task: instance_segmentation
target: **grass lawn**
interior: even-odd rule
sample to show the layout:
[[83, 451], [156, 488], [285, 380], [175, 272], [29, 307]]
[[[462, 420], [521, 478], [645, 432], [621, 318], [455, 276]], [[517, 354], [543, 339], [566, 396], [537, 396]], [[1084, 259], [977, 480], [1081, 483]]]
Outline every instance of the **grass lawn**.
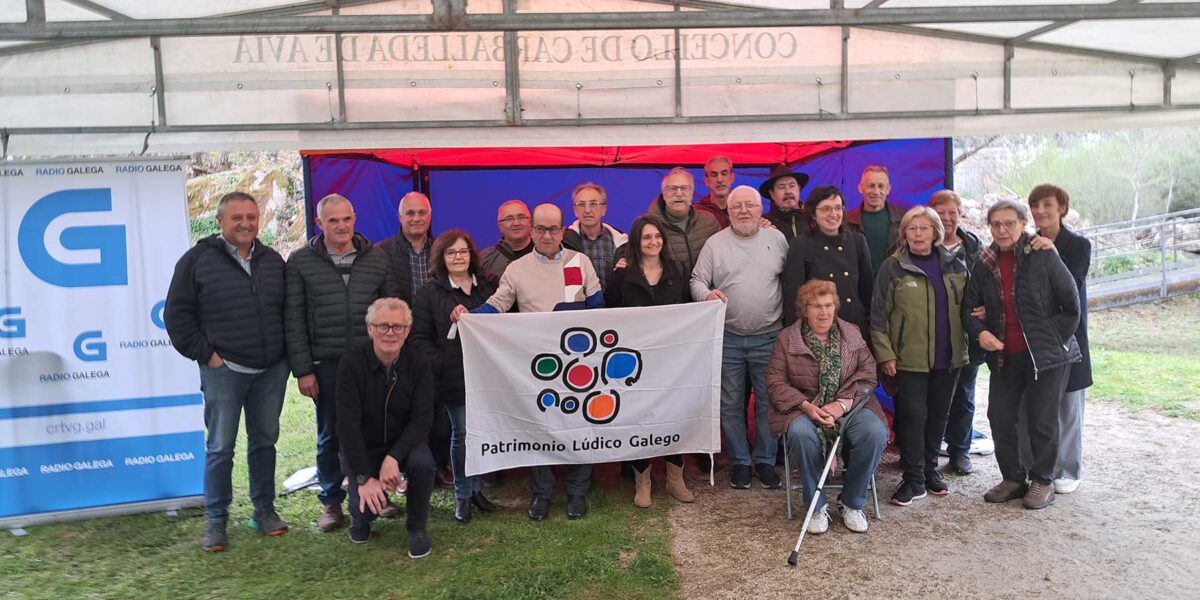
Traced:
[[[525, 477], [511, 477], [488, 494], [505, 505], [498, 514], [479, 516], [463, 527], [452, 520], [453, 495], [448, 489], [435, 490], [429, 532], [435, 546], [431, 558], [408, 560], [403, 518], [375, 523], [373, 540], [362, 546], [351, 544], [344, 531], [322, 535], [314, 524], [320, 506], [315, 494], [305, 491], [277, 500], [278, 512], [291, 524], [291, 532], [281, 538], [265, 538], [243, 524], [252, 510], [248, 500], [243, 436], [239, 441], [234, 474], [235, 494], [229, 529], [231, 547], [221, 554], [204, 554], [197, 545], [205, 523], [200, 509], [186, 509], [174, 523], [152, 514], [31, 527], [28, 536], [20, 539], [0, 532], [0, 598], [666, 598], [678, 596], [678, 584], [671, 561], [665, 501], [646, 511], [632, 507], [632, 484], [622, 481], [595, 487], [590, 495], [591, 511], [585, 520], [567, 521], [561, 489], [548, 521], [532, 524], [525, 515], [528, 495]], [[277, 474], [278, 481], [314, 461], [315, 427], [310, 400], [297, 394], [293, 383], [283, 412]]]
[[1131, 409], [1155, 409], [1171, 416], [1200, 420], [1200, 296], [1193, 295], [1174, 298], [1162, 303], [1150, 303], [1090, 313], [1088, 325], [1095, 385], [1088, 391], [1088, 399], [1116, 402]]

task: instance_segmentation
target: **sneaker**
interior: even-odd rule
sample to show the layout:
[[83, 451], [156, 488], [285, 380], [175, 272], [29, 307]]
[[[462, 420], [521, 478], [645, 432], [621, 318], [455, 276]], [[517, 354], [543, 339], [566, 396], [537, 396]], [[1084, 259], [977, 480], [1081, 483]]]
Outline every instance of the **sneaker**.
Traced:
[[268, 510], [255, 511], [251, 520], [251, 526], [265, 535], [274, 537], [283, 535], [287, 533], [289, 529], [287, 523], [282, 520], [274, 509], [266, 509]]
[[1042, 483], [1035, 481], [1030, 484], [1026, 493], [1023, 498], [1023, 504], [1024, 508], [1032, 510], [1037, 510], [1045, 508], [1051, 504], [1055, 498], [1053, 485], [1050, 483]]
[[1080, 480], [1078, 479], [1064, 478], [1054, 479], [1053, 485], [1055, 494], [1070, 494], [1077, 490], [1080, 484]]
[[534, 497], [531, 500], [528, 511], [528, 516], [530, 520], [540, 521], [545, 519], [549, 516], [550, 499]]
[[955, 454], [949, 457], [949, 467], [958, 475], [967, 475], [973, 472], [973, 463], [967, 454]]
[[995, 449], [994, 443], [991, 439], [984, 437], [972, 439], [969, 452], [970, 454], [981, 455], [990, 455], [994, 453]]
[[223, 521], [210, 521], [207, 525], [206, 531], [200, 542], [201, 549], [205, 552], [222, 552], [227, 545], [226, 528], [226, 523]]
[[749, 489], [751, 484], [751, 468], [747, 465], [732, 465], [730, 469], [730, 482], [732, 488], [739, 489]]
[[431, 554], [431, 541], [426, 531], [423, 529], [409, 533], [408, 550], [408, 557], [412, 559], [418, 559], [426, 557]]
[[853, 509], [843, 506], [842, 509], [842, 520], [846, 528], [855, 533], [865, 533], [868, 529], [868, 520], [863, 510], [857, 509]]
[[1026, 484], [1005, 480], [992, 488], [984, 494], [984, 500], [989, 503], [1002, 503], [1021, 498], [1026, 494], [1027, 488]]
[[577, 519], [585, 517], [588, 512], [588, 504], [586, 496], [581, 494], [568, 495], [566, 511], [568, 519]]
[[320, 531], [325, 533], [332, 532], [339, 529], [345, 525], [345, 518], [340, 504], [328, 505], [324, 506], [322, 512], [318, 518], [317, 524]]
[[948, 494], [948, 486], [944, 481], [940, 473], [936, 471], [925, 472], [925, 481], [924, 485], [926, 490], [930, 493], [936, 496], [944, 496]]
[[364, 520], [360, 523], [352, 517], [350, 521], [350, 525], [348, 529], [348, 533], [350, 541], [356, 544], [364, 544], [368, 542], [371, 536], [371, 527], [370, 523]]
[[764, 489], [778, 489], [782, 487], [782, 481], [772, 465], [764, 463], [755, 466], [755, 473], [759, 479]]
[[827, 532], [829, 528], [829, 523], [828, 504], [814, 513], [809, 523], [807, 530], [807, 534], [818, 535], [823, 534]]
[[927, 494], [924, 485], [920, 484], [916, 484], [903, 480], [894, 493], [890, 501], [893, 505], [900, 506], [909, 506], [915, 500], [925, 498]]

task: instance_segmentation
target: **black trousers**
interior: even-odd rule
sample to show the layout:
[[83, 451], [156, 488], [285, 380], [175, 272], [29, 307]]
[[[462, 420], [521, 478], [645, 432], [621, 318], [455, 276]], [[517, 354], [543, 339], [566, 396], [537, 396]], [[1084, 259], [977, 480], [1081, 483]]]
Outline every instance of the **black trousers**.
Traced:
[[451, 423], [447, 412], [443, 404], [438, 403], [434, 411], [434, 420], [428, 438], [429, 449], [438, 468], [443, 468], [451, 464]]
[[[650, 459], [636, 459], [638, 460], [626, 461], [634, 470], [641, 472], [650, 467]], [[665, 456], [664, 458], [666, 461], [677, 466], [683, 466], [684, 464], [683, 455], [679, 454]]]
[[[429, 512], [430, 500], [434, 483], [434, 475], [437, 468], [429, 449], [422, 444], [412, 449], [405, 461], [400, 465], [400, 469], [407, 479], [406, 506], [406, 527], [409, 532], [425, 530]], [[367, 526], [378, 516], [368, 511], [364, 513], [359, 510], [360, 498], [358, 494], [358, 486], [352, 478], [349, 487], [349, 510], [353, 521]]]
[[[1059, 444], [1059, 405], [1062, 400], [1070, 370], [1069, 365], [1034, 372], [1033, 361], [1028, 352], [1004, 356], [1003, 366], [991, 371], [988, 416], [992, 431], [998, 465], [1005, 480], [1024, 483], [1028, 478], [1044, 484], [1052, 483]], [[1022, 412], [1033, 455], [1033, 465], [1024, 464], [1020, 456], [1017, 428]]]
[[950, 406], [955, 390], [959, 369], [934, 369], [928, 372], [897, 371], [898, 391], [894, 399], [895, 407], [894, 429], [900, 454], [900, 465], [904, 480], [924, 485], [926, 472], [936, 470], [941, 442], [944, 435]]

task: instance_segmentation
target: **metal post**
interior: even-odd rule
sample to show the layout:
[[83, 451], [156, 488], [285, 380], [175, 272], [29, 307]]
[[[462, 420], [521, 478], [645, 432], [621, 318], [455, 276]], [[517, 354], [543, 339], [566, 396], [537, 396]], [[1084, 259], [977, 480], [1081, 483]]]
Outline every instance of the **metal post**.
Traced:
[[[674, 88], [675, 116], [680, 119], [683, 115], [682, 106], [682, 97], [681, 32], [679, 28], [674, 28], [674, 43], [675, 47], [674, 60], [674, 69], [675, 73]], [[681, 6], [679, 0], [675, 0], [674, 11], [681, 12]]]
[[1163, 106], [1172, 106], [1172, 92], [1173, 80], [1176, 75], [1176, 64], [1172, 61], [1165, 61], [1162, 66], [1163, 74], [1163, 97], [1162, 102]]
[[152, 37], [150, 41], [153, 52], [155, 75], [155, 90], [159, 125], [166, 126], [168, 122], [166, 111], [165, 92], [165, 77], [163, 68], [161, 48], [161, 38], [157, 37]]
[[1005, 111], [1012, 110], [1012, 62], [1015, 54], [1013, 42], [1005, 42], [1004, 47], [1003, 89], [1003, 107]]
[[46, 21], [45, 0], [26, 0], [26, 23], [40, 23], [44, 24]]
[[848, 58], [850, 31], [849, 27], [842, 27], [841, 56], [840, 71], [840, 90], [841, 94], [840, 105], [840, 114], [844, 116], [848, 114], [848, 79], [849, 73]]
[[[347, 121], [347, 113], [345, 97], [345, 76], [342, 44], [343, 38], [341, 33], [336, 33], [334, 37], [335, 45], [335, 61], [337, 82], [338, 98], [338, 120], [343, 123]], [[332, 13], [335, 17], [340, 14], [340, 7], [335, 5], [332, 9]]]
[[[519, 125], [523, 122], [520, 95], [520, 80], [517, 31], [504, 31], [504, 49], [506, 92], [506, 120], [509, 125]], [[516, 0], [504, 0], [503, 9], [506, 14], [516, 13]]]
[[1166, 299], [1168, 295], [1167, 272], [1167, 235], [1165, 222], [1159, 225], [1160, 243], [1160, 249], [1161, 255], [1160, 260], [1161, 276], [1160, 299]]

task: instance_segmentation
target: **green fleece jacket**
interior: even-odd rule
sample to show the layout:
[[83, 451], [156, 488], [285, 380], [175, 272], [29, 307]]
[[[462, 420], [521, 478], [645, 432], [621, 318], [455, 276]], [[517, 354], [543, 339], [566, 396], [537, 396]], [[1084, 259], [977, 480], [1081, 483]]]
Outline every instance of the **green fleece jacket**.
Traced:
[[[906, 248], [901, 248], [882, 263], [875, 283], [871, 309], [871, 337], [877, 362], [881, 364], [894, 359], [898, 370], [913, 372], [929, 372], [935, 361], [935, 328], [936, 323], [934, 289], [924, 271], [914, 264]], [[968, 363], [967, 346], [961, 318], [961, 307], [968, 278], [966, 268], [956, 256], [941, 246], [934, 246], [940, 257], [949, 313], [952, 365], [955, 369]]]

